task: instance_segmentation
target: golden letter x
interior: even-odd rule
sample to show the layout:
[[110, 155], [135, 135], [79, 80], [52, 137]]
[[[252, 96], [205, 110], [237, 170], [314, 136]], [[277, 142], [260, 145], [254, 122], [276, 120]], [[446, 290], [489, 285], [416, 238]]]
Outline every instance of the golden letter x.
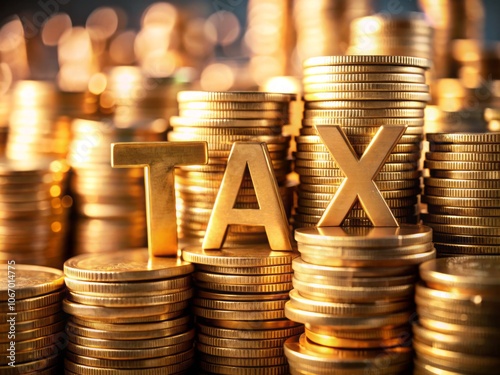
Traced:
[[359, 160], [355, 151], [340, 126], [317, 126], [317, 131], [335, 161], [346, 177], [325, 210], [317, 225], [322, 226], [340, 226], [358, 198], [364, 210], [374, 226], [399, 226], [395, 218], [374, 181], [395, 146], [406, 130], [406, 126], [381, 126]]

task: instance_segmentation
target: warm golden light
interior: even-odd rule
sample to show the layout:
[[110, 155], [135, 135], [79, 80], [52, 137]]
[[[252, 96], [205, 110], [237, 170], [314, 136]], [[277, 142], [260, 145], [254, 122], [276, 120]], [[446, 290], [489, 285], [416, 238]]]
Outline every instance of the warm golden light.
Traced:
[[72, 23], [71, 19], [68, 14], [64, 13], [58, 13], [47, 20], [43, 27], [41, 35], [43, 43], [47, 46], [57, 46], [59, 40], [64, 33], [72, 27]]
[[208, 91], [224, 91], [228, 90], [233, 86], [235, 79], [233, 71], [228, 65], [220, 63], [215, 63], [209, 65], [202, 71], [200, 79], [200, 84], [202, 89]]
[[102, 7], [94, 10], [89, 16], [86, 22], [86, 29], [88, 30], [90, 37], [94, 40], [104, 40], [110, 38], [117, 30], [119, 21], [117, 12], [113, 8], [109, 7]]

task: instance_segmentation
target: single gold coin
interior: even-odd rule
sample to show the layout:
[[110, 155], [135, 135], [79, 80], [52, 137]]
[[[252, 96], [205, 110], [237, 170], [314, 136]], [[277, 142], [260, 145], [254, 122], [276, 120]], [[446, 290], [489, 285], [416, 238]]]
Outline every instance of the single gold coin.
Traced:
[[244, 102], [246, 101], [240, 102], [220, 101], [216, 102], [210, 101], [188, 101], [179, 103], [179, 109], [202, 110], [233, 111], [261, 111], [280, 110], [288, 109], [288, 102]]
[[285, 356], [274, 357], [252, 358], [223, 357], [210, 355], [203, 353], [199, 353], [199, 356], [202, 361], [219, 365], [235, 366], [239, 368], [243, 367], [262, 368], [266, 368], [269, 366], [283, 365], [287, 364]]
[[220, 250], [204, 250], [198, 247], [189, 247], [184, 249], [182, 253], [183, 259], [189, 262], [222, 267], [255, 267], [281, 265], [291, 263], [292, 259], [300, 255], [296, 252], [286, 252], [274, 251], [270, 249], [269, 245], [265, 244], [238, 248], [224, 248]]
[[352, 278], [345, 278], [331, 277], [318, 275], [304, 274], [296, 272], [294, 274], [294, 278], [299, 281], [314, 284], [341, 287], [388, 287], [408, 284], [416, 281], [416, 275], [399, 276], [381, 279], [375, 278], [364, 278], [360, 277]]
[[427, 160], [446, 161], [480, 162], [500, 162], [500, 153], [481, 153], [449, 152], [426, 152], [425, 156]]
[[147, 322], [140, 322], [132, 324], [115, 322], [107, 322], [90, 319], [85, 319], [75, 316], [70, 316], [69, 321], [79, 326], [92, 329], [110, 332], [116, 332], [120, 335], [120, 332], [135, 332], [132, 334], [137, 334], [138, 332], [142, 332], [146, 335], [148, 331], [160, 330], [159, 331], [173, 328], [173, 327], [189, 325], [192, 321], [192, 317], [188, 315], [181, 316], [170, 319]]
[[272, 284], [279, 283], [290, 282], [292, 278], [292, 273], [269, 275], [226, 275], [211, 273], [203, 272], [199, 272], [199, 271], [194, 273], [195, 280], [208, 283], [236, 284]]
[[12, 265], [5, 265], [0, 271], [0, 301], [7, 301], [9, 297], [12, 297], [12, 291], [15, 299], [22, 299], [34, 297], [42, 295], [56, 291], [60, 289], [64, 286], [64, 274], [58, 269], [40, 266], [20, 264], [14, 264]]
[[199, 264], [195, 267], [198, 271], [214, 273], [222, 274], [237, 275], [262, 275], [281, 274], [288, 273], [292, 272], [292, 268], [290, 264], [272, 266], [250, 267], [224, 267]]
[[38, 308], [29, 310], [17, 311], [15, 315], [16, 317], [16, 328], [18, 322], [22, 323], [26, 321], [30, 321], [46, 317], [57, 314], [62, 311], [61, 304], [60, 301], [53, 304]]
[[59, 302], [61, 302], [67, 292], [64, 289], [44, 295], [40, 296], [23, 299], [15, 300], [15, 310], [9, 309], [9, 304], [0, 304], [0, 312], [5, 313], [12, 311], [21, 311], [37, 309], [43, 307]]
[[232, 329], [213, 327], [198, 323], [197, 326], [199, 333], [210, 336], [223, 338], [245, 340], [254, 340], [281, 339], [290, 337], [302, 333], [304, 330], [303, 326], [299, 326], [286, 328], [259, 330], [252, 330]]
[[471, 180], [481, 180], [500, 179], [500, 171], [492, 170], [471, 171], [457, 170], [434, 170], [430, 169], [429, 173], [431, 177], [440, 178], [458, 179]]
[[487, 189], [471, 189], [449, 188], [436, 187], [430, 186], [426, 186], [424, 189], [424, 194], [432, 196], [450, 197], [465, 198], [500, 198], [500, 189], [495, 189], [491, 188]]
[[431, 143], [441, 143], [464, 144], [475, 144], [500, 143], [500, 132], [489, 132], [485, 133], [432, 133], [426, 135], [426, 139]]
[[280, 375], [284, 375], [289, 374], [289, 366], [285, 364], [285, 365], [272, 366], [260, 367], [254, 367], [234, 366], [217, 364], [201, 361], [200, 360], [199, 365], [201, 369], [210, 373], [220, 373], [232, 375], [262, 375], [267, 374]]
[[435, 241], [435, 246], [439, 254], [440, 253], [446, 253], [450, 254], [463, 255], [500, 255], [500, 246], [496, 245], [482, 245], [458, 244], [436, 243]]
[[[500, 207], [500, 199], [494, 198], [485, 199], [483, 198], [452, 197], [435, 196], [426, 195], [422, 195], [421, 199], [423, 203], [425, 203], [436, 206], [449, 206], [463, 208], [483, 208], [494, 209]], [[459, 234], [466, 234], [464, 233], [456, 233]]]
[[[19, 342], [21, 343], [25, 341], [33, 340], [38, 338], [52, 336], [57, 333], [64, 331], [65, 325], [65, 321], [58, 321], [56, 323], [31, 330], [27, 330], [21, 331], [16, 330], [15, 335], [16, 343]], [[0, 336], [0, 344], [10, 344], [11, 338], [9, 338], [9, 332], [2, 332], [2, 336]]]
[[367, 82], [357, 83], [348, 82], [346, 83], [318, 83], [304, 84], [303, 87], [305, 93], [309, 93], [340, 92], [369, 92], [373, 91], [378, 92], [382, 92], [386, 91], [393, 92], [421, 92], [425, 93], [429, 91], [429, 86], [422, 83], [410, 83], [388, 82]]
[[434, 241], [440, 243], [457, 244], [480, 245], [500, 245], [500, 238], [492, 236], [468, 235], [450, 233], [446, 233], [434, 232]]
[[239, 339], [223, 338], [206, 335], [199, 333], [197, 336], [197, 342], [207, 345], [218, 347], [231, 348], [263, 349], [268, 348], [282, 347], [283, 343], [287, 338], [262, 339], [260, 340], [243, 340]]
[[303, 71], [304, 76], [334, 74], [361, 74], [366, 73], [371, 74], [375, 73], [380, 74], [384, 73], [395, 74], [417, 74], [421, 75], [425, 74], [425, 68], [411, 66], [397, 65], [326, 65], [305, 67]]
[[7, 365], [9, 364], [0, 365], [0, 373], [7, 375], [12, 375], [34, 373], [38, 375], [50, 375], [56, 373], [58, 370], [58, 365], [61, 360], [60, 355], [50, 355], [39, 357], [38, 359], [36, 356], [28, 362], [20, 363], [15, 363], [15, 366]]
[[387, 56], [365, 55], [347, 55], [343, 56], [324, 56], [312, 57], [305, 60], [303, 66], [307, 68], [315, 66], [344, 65], [366, 65], [413, 66], [426, 69], [430, 68], [430, 61], [427, 59], [415, 57], [401, 56]]
[[479, 236], [500, 236], [500, 227], [478, 226], [467, 226], [448, 224], [442, 224], [430, 222], [425, 223], [430, 227], [436, 232], [452, 234], [457, 234]]
[[[64, 320], [65, 316], [60, 308], [59, 311], [53, 314], [31, 320], [19, 321], [21, 320], [17, 319], [16, 324], [16, 332], [20, 332], [29, 331], [37, 329], [58, 323]], [[10, 329], [10, 323], [6, 322], [2, 322], [0, 325], [0, 332], [4, 332], [6, 336]]]
[[76, 293], [103, 296], [132, 296], [157, 295], [164, 294], [166, 290], [173, 291], [178, 291], [188, 289], [190, 285], [191, 277], [189, 276], [183, 276], [181, 277], [161, 280], [134, 282], [92, 282], [74, 279], [70, 278], [66, 278], [65, 282], [69, 290]]
[[409, 341], [409, 335], [400, 337], [384, 339], [364, 340], [355, 340], [345, 339], [323, 334], [319, 334], [306, 329], [305, 334], [308, 339], [317, 344], [335, 348], [352, 349], [376, 349], [389, 348], [403, 345]]
[[427, 214], [422, 214], [422, 219], [424, 223], [435, 223], [456, 225], [471, 226], [475, 226], [496, 227], [500, 226], [500, 217], [472, 217], [449, 215]]
[[202, 101], [209, 102], [227, 102], [225, 101], [234, 102], [289, 102], [295, 99], [295, 94], [286, 94], [262, 92], [241, 92], [236, 91], [232, 92], [220, 92], [198, 91], [182, 91], [178, 93], [177, 98], [178, 102], [190, 102], [194, 101], [198, 102]]
[[424, 185], [427, 186], [443, 188], [462, 189], [500, 189], [500, 180], [471, 180], [451, 179], [430, 177], [426, 177], [424, 180]]
[[247, 331], [255, 330], [284, 329], [299, 327], [304, 327], [299, 323], [286, 319], [264, 320], [238, 320], [216, 319], [197, 317], [197, 323], [201, 322], [203, 324], [213, 327], [227, 329], [231, 329]]
[[304, 118], [324, 117], [341, 118], [407, 118], [412, 118], [423, 117], [424, 113], [422, 109], [304, 109]]
[[412, 74], [396, 73], [386, 74], [368, 73], [364, 74], [356, 73], [351, 74], [334, 74], [312, 75], [307, 75], [303, 77], [303, 84], [320, 83], [356, 82], [394, 82], [417, 83], [425, 83], [425, 75], [419, 74]]
[[261, 311], [276, 310], [283, 309], [286, 300], [260, 301], [225, 301], [209, 299], [199, 298], [194, 298], [192, 302], [196, 306], [211, 309], [220, 310], [243, 311], [251, 312], [252, 311]]
[[71, 258], [64, 263], [64, 271], [67, 277], [80, 280], [109, 282], [120, 281], [128, 281], [149, 280], [178, 277], [191, 273], [194, 269], [193, 265], [178, 258], [155, 257], [149, 258], [147, 249], [135, 249], [133, 250], [110, 252], [105, 254], [105, 256], [94, 254], [84, 254]]
[[494, 143], [475, 144], [471, 143], [467, 144], [438, 143], [433, 142], [429, 144], [429, 148], [431, 152], [438, 152], [477, 153], [500, 153], [500, 144]]
[[273, 110], [267, 111], [256, 111], [222, 110], [209, 110], [187, 109], [179, 109], [179, 116], [184, 117], [193, 118], [226, 119], [270, 119], [287, 118], [288, 114], [283, 111], [277, 111]]
[[272, 357], [283, 356], [283, 347], [278, 347], [258, 349], [238, 348], [216, 347], [218, 346], [207, 345], [198, 342], [196, 346], [199, 352], [214, 356], [225, 357], [248, 358], [255, 358]]
[[[123, 370], [110, 368], [102, 368], [87, 366], [80, 364], [72, 362], [68, 359], [65, 359], [65, 372], [71, 371], [72, 373], [84, 375], [98, 374], [101, 375], [114, 375], [123, 374]], [[134, 369], [132, 373], [139, 375], [158, 375], [165, 372], [174, 374], [175, 373], [182, 373], [186, 371], [192, 367], [193, 363], [193, 359], [188, 359], [188, 360], [170, 365], [166, 365], [159, 368]]]
[[233, 293], [276, 293], [288, 291], [292, 288], [292, 282], [287, 282], [271, 284], [229, 284], [210, 282], [203, 282], [197, 281], [196, 286], [203, 289], [213, 291]]
[[175, 128], [176, 126], [189, 127], [223, 127], [236, 128], [241, 127], [245, 128], [258, 127], [269, 127], [284, 126], [284, 119], [207, 119], [191, 118], [176, 116], [172, 116], [170, 119], [170, 125]]
[[309, 92], [304, 94], [303, 99], [306, 101], [332, 101], [337, 100], [346, 101], [353, 100], [357, 101], [362, 100], [377, 100], [390, 101], [394, 100], [403, 101], [416, 101], [427, 102], [431, 100], [430, 94], [427, 92], [399, 91], [327, 91], [325, 92]]
[[[194, 134], [206, 136], [215, 136], [220, 135], [220, 136], [243, 135], [250, 136], [271, 135], [269, 136], [280, 134], [282, 133], [282, 127], [272, 127], [250, 128], [226, 128], [204, 127], [186, 127], [176, 126], [172, 132], [179, 133], [179, 137], [182, 137], [182, 134]], [[216, 150], [210, 150], [209, 157], [217, 157], [216, 154], [217, 154]], [[224, 151], [223, 156], [227, 157], [229, 153]]]

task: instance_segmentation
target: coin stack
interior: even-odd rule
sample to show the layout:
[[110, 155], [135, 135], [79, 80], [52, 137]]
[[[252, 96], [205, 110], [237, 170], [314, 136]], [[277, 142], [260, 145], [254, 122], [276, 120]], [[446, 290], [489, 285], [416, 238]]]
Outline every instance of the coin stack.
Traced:
[[298, 254], [294, 252], [270, 251], [268, 244], [243, 248], [204, 251], [196, 247], [183, 249], [183, 259], [195, 263], [194, 281], [197, 288], [193, 311], [196, 317], [198, 331], [197, 340], [197, 349], [199, 353], [199, 368], [207, 373], [224, 374], [288, 374], [288, 368], [283, 350], [283, 344], [286, 339], [303, 332], [303, 326], [287, 319], [284, 314], [284, 308], [291, 287], [292, 271], [291, 262]]
[[[176, 169], [176, 187], [179, 236], [183, 242], [199, 245], [203, 239], [211, 212], [225, 171], [227, 160], [234, 142], [239, 141], [266, 142], [286, 212], [290, 214], [294, 184], [287, 180], [287, 175], [291, 170], [291, 162], [287, 157], [291, 136], [281, 134], [283, 126], [288, 124], [289, 102], [294, 99], [294, 94], [283, 94], [256, 92], [213, 92], [183, 91], [178, 96], [180, 115], [171, 118], [170, 123], [174, 130], [168, 133], [168, 141], [203, 141], [208, 143], [208, 165], [180, 167]], [[267, 237], [263, 227], [229, 226], [225, 244], [267, 242]], [[259, 208], [249, 172], [246, 171], [234, 208]]]
[[[298, 228], [317, 224], [327, 205], [344, 179], [344, 175], [317, 134], [315, 126], [340, 125], [358, 155], [362, 155], [381, 125], [408, 125], [407, 129], [377, 176], [375, 181], [382, 194], [397, 220], [402, 223], [416, 223], [418, 219], [417, 203], [420, 186], [418, 163], [423, 136], [424, 108], [429, 98], [428, 87], [425, 83], [425, 71], [430, 61], [420, 58], [397, 56], [325, 56], [306, 59], [304, 66], [304, 89], [305, 109], [300, 136], [296, 138], [297, 148], [295, 155], [295, 172], [299, 175], [298, 204], [294, 218], [294, 226]], [[360, 203], [356, 204], [344, 223], [348, 225], [371, 225]]]
[[349, 44], [350, 38], [350, 23], [354, 19], [372, 14], [373, 10], [372, 0], [351, 1], [341, 0], [296, 0], [293, 4], [293, 14], [297, 36], [297, 54], [300, 62], [312, 56], [329, 55], [339, 55], [344, 54]]
[[432, 229], [422, 225], [403, 225], [399, 227], [320, 227], [295, 229], [295, 237], [301, 257], [293, 260], [293, 289], [290, 293], [290, 301], [285, 304], [285, 315], [291, 320], [305, 324], [305, 332], [302, 336], [292, 338], [285, 342], [285, 354], [293, 374], [374, 373], [404, 373], [411, 364], [411, 325], [414, 315], [414, 284], [418, 276], [418, 265], [435, 257], [435, 251], [432, 244]]
[[406, 13], [398, 16], [382, 14], [377, 14], [356, 19], [351, 24], [351, 34], [350, 45], [347, 50], [347, 54], [356, 55], [387, 55], [414, 56], [432, 60], [432, 28], [422, 13]]
[[428, 213], [422, 215], [423, 222], [434, 229], [434, 241], [439, 256], [460, 255], [477, 255], [500, 254], [500, 173], [500, 133], [449, 133], [427, 134], [430, 151], [426, 155], [424, 165], [429, 171], [429, 176], [424, 179], [425, 190], [421, 200], [427, 204]]
[[498, 292], [500, 285], [500, 257], [468, 256], [432, 260], [423, 264], [420, 268], [420, 274], [423, 282], [416, 287], [416, 301], [419, 318], [413, 327], [415, 356], [415, 374], [496, 374], [500, 365], [500, 348], [496, 344], [500, 338], [500, 325], [498, 318], [500, 303]]
[[68, 158], [74, 172], [70, 184], [74, 198], [78, 217], [75, 223], [73, 250], [74, 254], [106, 251], [144, 246], [146, 242], [146, 230], [144, 181], [142, 169], [112, 169], [110, 161], [110, 146], [113, 142], [136, 141], [163, 141], [166, 125], [164, 121], [147, 121], [122, 128], [108, 120], [97, 121], [78, 119], [73, 122], [74, 137]]
[[41, 374], [45, 375], [61, 373], [62, 355], [66, 342], [64, 330], [65, 322], [61, 304], [65, 294], [64, 285], [64, 277], [62, 271], [53, 268], [13, 263], [9, 263], [3, 265], [0, 271], [0, 313], [4, 317], [0, 323], [0, 349], [2, 353], [0, 360], [0, 373], [5, 375], [30, 374]]
[[65, 371], [77, 374], [132, 373], [137, 374], [170, 373], [168, 374], [186, 373], [192, 367], [194, 352], [193, 344], [194, 332], [190, 316], [187, 312], [192, 295], [191, 280], [192, 265], [177, 258], [148, 258], [148, 249], [135, 249], [130, 251], [113, 252], [105, 254], [84, 254], [71, 258], [65, 262], [64, 271], [69, 292], [63, 303], [63, 310], [71, 315], [66, 328], [68, 343], [65, 362]]
[[65, 195], [69, 166], [63, 161], [38, 160], [30, 162], [0, 159], [0, 226], [1, 230], [0, 257], [1, 261], [14, 260], [19, 263], [33, 264], [57, 268], [61, 268], [66, 256], [65, 245], [68, 228], [68, 216], [72, 201], [70, 196]]

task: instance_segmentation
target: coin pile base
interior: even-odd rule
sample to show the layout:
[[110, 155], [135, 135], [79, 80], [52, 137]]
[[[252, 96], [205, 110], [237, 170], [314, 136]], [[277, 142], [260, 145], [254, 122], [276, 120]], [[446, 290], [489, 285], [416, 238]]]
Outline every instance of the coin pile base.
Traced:
[[423, 282], [416, 287], [416, 302], [419, 319], [413, 326], [415, 357], [415, 373], [420, 375], [429, 374], [496, 374], [500, 365], [500, 349], [497, 344], [500, 338], [500, 324], [498, 318], [500, 299], [498, 292], [500, 285], [500, 256], [468, 256], [466, 257], [455, 257], [432, 260], [421, 265], [420, 274]]
[[67, 342], [64, 330], [65, 322], [61, 304], [65, 294], [63, 272], [57, 269], [47, 267], [17, 264], [3, 266], [0, 272], [0, 314], [4, 317], [0, 323], [0, 349], [3, 353], [0, 359], [0, 374], [15, 375], [22, 373], [50, 374], [61, 373], [62, 368], [63, 351]]
[[401, 373], [411, 367], [411, 324], [414, 317], [414, 287], [418, 274], [418, 265], [435, 257], [435, 251], [432, 244], [432, 229], [421, 225], [403, 225], [399, 227], [336, 227], [302, 228], [296, 229], [295, 236], [301, 256], [292, 261], [294, 276], [292, 280], [294, 289], [290, 293], [290, 301], [285, 304], [285, 314], [290, 320], [305, 324], [305, 332], [301, 337], [288, 340], [285, 344], [285, 352], [293, 374], [362, 373], [371, 367], [374, 371], [384, 365], [384, 373]]
[[69, 293], [63, 304], [64, 310], [71, 315], [66, 329], [68, 344], [65, 362], [65, 368], [68, 373], [85, 374], [135, 373], [133, 374], [190, 373], [194, 359], [194, 330], [191, 317], [188, 313], [189, 301], [192, 296], [191, 279], [192, 265], [177, 258], [149, 258], [146, 248], [109, 253], [105, 255], [87, 254], [74, 257], [65, 262], [64, 269]]
[[200, 370], [212, 374], [288, 374], [289, 370], [283, 349], [284, 340], [303, 332], [303, 325], [286, 319], [283, 307], [289, 298], [288, 292], [292, 287], [292, 259], [299, 254], [292, 252], [271, 251], [267, 244], [249, 247], [217, 250], [203, 250], [199, 248], [187, 248], [183, 250], [183, 259], [195, 264], [196, 270], [193, 275], [197, 287], [193, 310], [198, 328], [197, 343]]
[[425, 190], [421, 200], [427, 204], [428, 213], [422, 215], [423, 222], [433, 228], [435, 245], [439, 256], [476, 255], [491, 255], [500, 254], [500, 132], [487, 132], [485, 133], [441, 133], [427, 134], [430, 150], [426, 155], [424, 165], [428, 170], [428, 176], [424, 180]]

